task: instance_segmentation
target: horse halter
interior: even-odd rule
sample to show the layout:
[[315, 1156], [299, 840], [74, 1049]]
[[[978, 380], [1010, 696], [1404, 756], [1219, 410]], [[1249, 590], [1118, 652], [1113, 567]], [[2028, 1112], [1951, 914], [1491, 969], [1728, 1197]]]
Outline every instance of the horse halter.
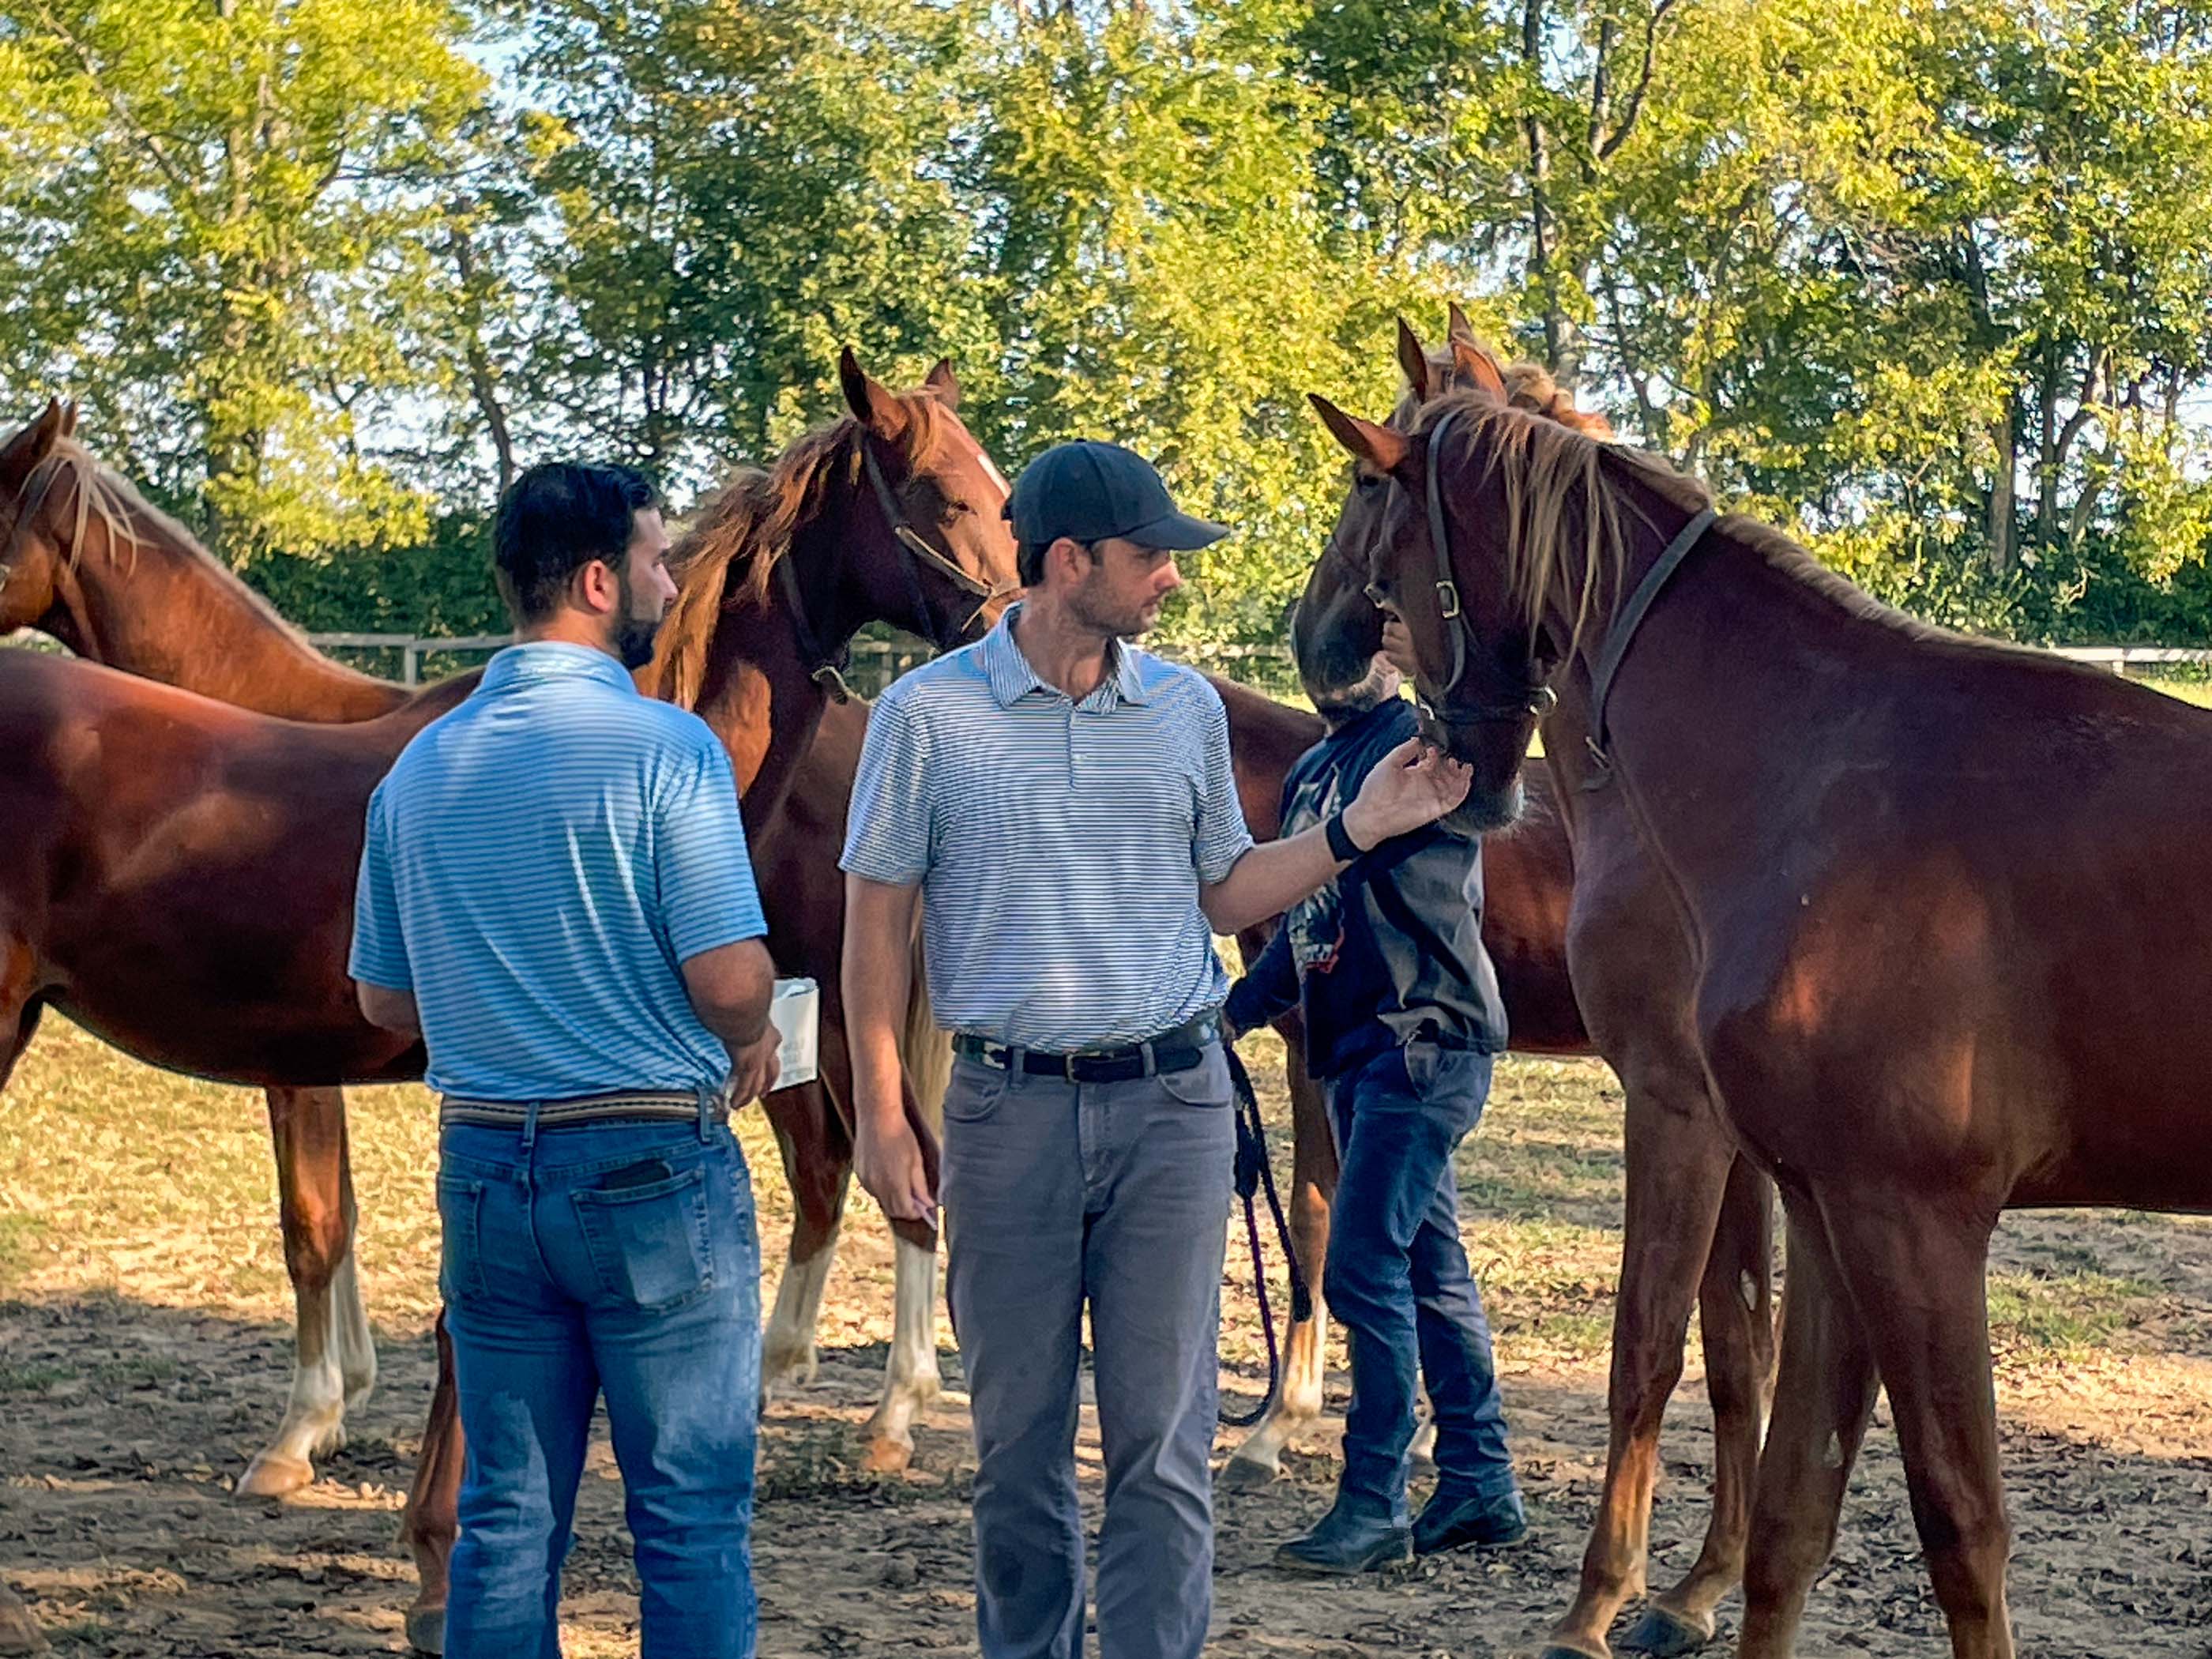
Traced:
[[1428, 528], [1438, 565], [1434, 586], [1451, 655], [1451, 672], [1442, 684], [1437, 702], [1432, 705], [1416, 690], [1416, 701], [1424, 714], [1446, 726], [1468, 726], [1546, 716], [1557, 705], [1557, 695], [1548, 684], [1530, 683], [1508, 701], [1490, 703], [1452, 701], [1452, 695], [1465, 677], [1471, 623], [1466, 619], [1454, 574], [1438, 459], [1442, 437], [1457, 414], [1449, 410], [1430, 429], [1425, 493]]
[[[943, 651], [963, 638], [992, 602], [1015, 590], [1018, 584], [993, 586], [978, 580], [936, 549], [913, 526], [885, 478], [866, 428], [857, 434], [863, 467], [888, 528], [902, 550], [900, 568], [906, 580], [915, 617], [921, 620], [932, 644]], [[849, 659], [849, 643], [832, 651], [824, 648], [807, 612], [791, 559], [779, 560], [780, 576], [791, 607], [802, 657], [811, 661], [808, 676], [839, 702], [850, 701], [851, 693], [842, 677]], [[923, 586], [919, 568], [925, 564], [940, 574], [975, 602], [949, 635], [939, 629], [937, 612]]]

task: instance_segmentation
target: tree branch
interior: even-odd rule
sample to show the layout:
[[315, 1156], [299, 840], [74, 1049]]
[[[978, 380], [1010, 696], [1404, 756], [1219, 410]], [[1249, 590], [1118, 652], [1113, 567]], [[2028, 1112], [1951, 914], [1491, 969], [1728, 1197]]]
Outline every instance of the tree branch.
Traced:
[[1596, 151], [1599, 161], [1609, 159], [1623, 144], [1635, 128], [1653, 76], [1656, 39], [1662, 24], [1678, 0], [1657, 0], [1647, 21], [1641, 65], [1638, 82], [1626, 103], [1619, 125]]
[[88, 47], [69, 32], [43, 3], [38, 7], [40, 17], [76, 58], [84, 73], [100, 93], [115, 118], [131, 131], [161, 173], [188, 198], [196, 193], [195, 181], [171, 158], [155, 135], [133, 115], [118, 94], [109, 86]]

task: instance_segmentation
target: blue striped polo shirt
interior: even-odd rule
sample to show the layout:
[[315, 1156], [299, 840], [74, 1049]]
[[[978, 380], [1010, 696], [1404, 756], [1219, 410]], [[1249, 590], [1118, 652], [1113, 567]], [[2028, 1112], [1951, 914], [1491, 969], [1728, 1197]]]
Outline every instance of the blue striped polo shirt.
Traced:
[[732, 1065], [726, 1048], [694, 1013], [678, 969], [691, 956], [766, 933], [728, 757], [708, 725], [690, 713], [640, 696], [628, 673], [604, 652], [559, 642], [532, 642], [501, 651], [468, 699], [416, 735], [370, 799], [349, 969], [353, 979], [415, 994], [428, 1052], [428, 1084], [444, 1093], [501, 1101], [559, 1099], [619, 1090], [690, 1091], [723, 1085]]
[[1018, 605], [980, 641], [943, 656], [894, 683], [874, 708], [854, 786], [842, 867], [868, 880], [921, 887], [929, 992], [938, 1020], [949, 1029], [1052, 1053], [1139, 1042], [1214, 1009], [1228, 987], [1199, 902], [1201, 885], [1220, 882], [1252, 844], [1235, 787], [1224, 708], [1202, 675], [1120, 642], [1106, 679], [1080, 702], [1041, 680], [1012, 634]]

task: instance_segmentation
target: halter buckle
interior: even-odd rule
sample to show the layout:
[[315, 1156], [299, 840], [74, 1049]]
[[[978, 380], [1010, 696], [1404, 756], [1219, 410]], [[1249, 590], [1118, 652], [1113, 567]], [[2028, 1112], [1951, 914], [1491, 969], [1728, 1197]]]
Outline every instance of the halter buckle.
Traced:
[[1462, 614], [1460, 597], [1455, 580], [1446, 579], [1437, 581], [1435, 585], [1442, 608], [1441, 615], [1443, 620], [1449, 621], [1458, 619]]

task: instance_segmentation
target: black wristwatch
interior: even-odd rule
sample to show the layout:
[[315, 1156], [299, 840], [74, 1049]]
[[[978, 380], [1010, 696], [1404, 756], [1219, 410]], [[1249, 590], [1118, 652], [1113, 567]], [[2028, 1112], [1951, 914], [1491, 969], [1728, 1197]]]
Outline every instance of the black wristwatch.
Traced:
[[1346, 823], [1344, 811], [1339, 811], [1326, 820], [1324, 830], [1326, 842], [1334, 857], [1340, 862], [1351, 862], [1363, 855], [1367, 849], [1359, 847], [1351, 835]]

